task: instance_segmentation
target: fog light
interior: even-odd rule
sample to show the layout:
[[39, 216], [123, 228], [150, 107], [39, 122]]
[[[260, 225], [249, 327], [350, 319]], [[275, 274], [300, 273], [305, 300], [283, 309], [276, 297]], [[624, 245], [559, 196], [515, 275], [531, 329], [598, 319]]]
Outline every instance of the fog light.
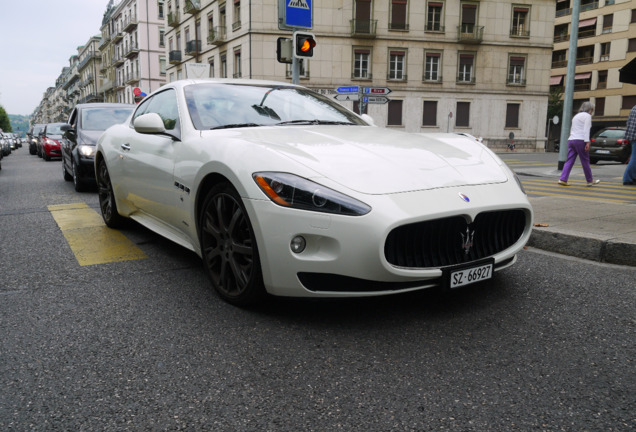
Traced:
[[301, 236], [297, 236], [292, 239], [290, 246], [293, 253], [300, 253], [304, 251], [306, 247], [306, 240]]

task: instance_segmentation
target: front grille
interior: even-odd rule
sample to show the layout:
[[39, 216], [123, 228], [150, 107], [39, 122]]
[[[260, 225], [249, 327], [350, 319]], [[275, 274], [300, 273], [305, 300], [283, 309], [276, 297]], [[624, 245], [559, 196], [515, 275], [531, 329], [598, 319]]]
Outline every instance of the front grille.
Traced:
[[489, 257], [510, 247], [521, 238], [526, 224], [526, 216], [524, 210], [507, 210], [503, 211], [484, 212], [478, 215], [473, 223], [469, 224], [464, 217], [458, 216], [405, 225], [391, 231], [385, 244], [385, 256], [388, 262], [395, 266], [409, 268], [433, 268], [450, 266], [479, 260]]

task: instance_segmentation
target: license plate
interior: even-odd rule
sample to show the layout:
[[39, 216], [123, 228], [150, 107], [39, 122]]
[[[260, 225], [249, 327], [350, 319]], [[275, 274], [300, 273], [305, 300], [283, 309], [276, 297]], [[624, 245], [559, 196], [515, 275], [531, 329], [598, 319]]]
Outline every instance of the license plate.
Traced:
[[599, 154], [608, 154], [611, 152], [608, 150], [596, 150], [596, 153]]
[[471, 267], [456, 270], [452, 270], [449, 274], [449, 287], [452, 289], [471, 284], [485, 280], [491, 279], [493, 275], [493, 263], [488, 263], [486, 264], [478, 265]]

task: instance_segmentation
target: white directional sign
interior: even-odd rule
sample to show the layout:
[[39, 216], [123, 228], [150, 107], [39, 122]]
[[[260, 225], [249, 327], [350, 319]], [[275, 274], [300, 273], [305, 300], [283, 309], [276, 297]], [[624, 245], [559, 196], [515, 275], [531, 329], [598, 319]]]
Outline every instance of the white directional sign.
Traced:
[[388, 103], [389, 99], [387, 97], [383, 96], [369, 96], [367, 97], [363, 97], [363, 102], [371, 104], [384, 104]]
[[392, 92], [389, 88], [383, 87], [366, 87], [362, 90], [364, 94], [379, 95], [387, 95]]
[[359, 96], [356, 92], [352, 94], [339, 94], [335, 96], [335, 99], [339, 101], [359, 101]]

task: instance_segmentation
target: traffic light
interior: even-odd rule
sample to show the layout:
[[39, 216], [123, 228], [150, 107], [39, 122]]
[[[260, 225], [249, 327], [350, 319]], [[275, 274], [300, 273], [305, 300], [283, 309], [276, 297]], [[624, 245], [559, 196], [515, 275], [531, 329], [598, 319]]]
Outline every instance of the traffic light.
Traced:
[[277, 58], [278, 62], [283, 63], [287, 63], [291, 64], [293, 62], [293, 58], [292, 39], [288, 38], [281, 37], [277, 39]]
[[294, 32], [293, 37], [293, 51], [296, 58], [313, 57], [313, 50], [316, 45], [316, 41], [314, 35], [310, 33], [300, 32]]

